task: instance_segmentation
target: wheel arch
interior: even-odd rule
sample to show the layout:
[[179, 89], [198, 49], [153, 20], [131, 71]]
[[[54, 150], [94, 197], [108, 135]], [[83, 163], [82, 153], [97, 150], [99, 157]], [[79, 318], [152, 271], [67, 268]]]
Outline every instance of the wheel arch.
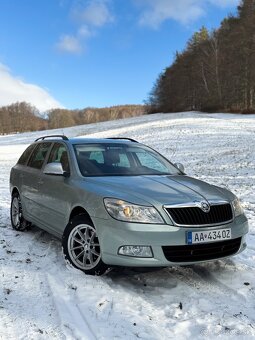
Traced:
[[75, 217], [80, 215], [84, 215], [85, 218], [94, 225], [92, 220], [89, 214], [86, 209], [81, 206], [77, 206], [73, 208], [70, 214], [69, 218], [69, 222]]
[[13, 187], [11, 192], [11, 196], [12, 196], [16, 193], [20, 195], [19, 190], [18, 191], [17, 187]]

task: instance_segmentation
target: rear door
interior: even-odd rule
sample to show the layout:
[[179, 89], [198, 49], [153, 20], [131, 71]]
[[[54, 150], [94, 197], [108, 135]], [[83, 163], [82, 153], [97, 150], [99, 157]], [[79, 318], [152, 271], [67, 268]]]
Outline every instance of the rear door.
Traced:
[[52, 143], [48, 142], [42, 142], [37, 145], [33, 151], [27, 164], [26, 170], [23, 172], [22, 185], [22, 194], [25, 207], [28, 217], [30, 221], [36, 224], [40, 219], [40, 202], [41, 196], [39, 191], [39, 187], [41, 178], [42, 169], [45, 162], [48, 154], [50, 150]]

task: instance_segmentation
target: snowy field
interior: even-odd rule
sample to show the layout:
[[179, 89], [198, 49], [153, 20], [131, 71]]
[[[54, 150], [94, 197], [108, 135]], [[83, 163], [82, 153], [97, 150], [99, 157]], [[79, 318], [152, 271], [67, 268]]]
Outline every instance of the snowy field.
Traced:
[[[46, 132], [27, 133], [9, 136], [0, 136], [0, 339], [181, 339], [255, 339], [255, 115], [247, 116], [236, 115], [182, 113], [167, 115], [160, 114]], [[53, 133], [65, 133], [68, 137], [89, 135], [95, 137], [121, 136], [134, 138], [155, 148], [174, 162], [183, 162], [187, 174], [209, 182], [232, 190], [241, 200], [249, 220], [250, 230], [247, 240], [248, 246], [245, 252], [230, 259], [218, 261], [186, 267], [173, 267], [147, 272], [138, 272], [133, 270], [113, 271], [104, 277], [91, 277], [67, 266], [62, 258], [60, 241], [52, 236], [36, 228], [23, 233], [12, 230], [9, 217], [10, 200], [9, 187], [9, 172], [22, 152], [36, 137]]]

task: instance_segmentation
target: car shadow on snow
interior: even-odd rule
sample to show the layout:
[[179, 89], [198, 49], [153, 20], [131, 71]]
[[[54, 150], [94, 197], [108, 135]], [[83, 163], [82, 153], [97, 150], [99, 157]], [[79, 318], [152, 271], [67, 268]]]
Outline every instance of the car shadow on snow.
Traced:
[[229, 272], [233, 273], [237, 270], [235, 262], [230, 259], [225, 259], [205, 263], [182, 266], [176, 266], [160, 268], [132, 268], [114, 267], [106, 276], [112, 280], [113, 283], [131, 289], [141, 288], [147, 290], [151, 290], [157, 288], [173, 289], [177, 287], [177, 285], [183, 284], [194, 287], [203, 285], [204, 286], [208, 284], [213, 285], [221, 286], [219, 281], [221, 276]]

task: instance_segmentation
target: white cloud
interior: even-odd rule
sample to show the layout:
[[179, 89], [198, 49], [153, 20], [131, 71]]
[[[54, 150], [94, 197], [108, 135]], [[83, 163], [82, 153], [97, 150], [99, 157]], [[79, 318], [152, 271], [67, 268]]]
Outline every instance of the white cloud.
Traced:
[[190, 0], [180, 0], [176, 1], [162, 0], [138, 0], [139, 2], [145, 9], [140, 17], [139, 24], [146, 26], [149, 26], [153, 28], [158, 28], [161, 23], [169, 19], [173, 19], [182, 23], [182, 24], [186, 24], [191, 21], [195, 20], [205, 13], [200, 5], [202, 1]]
[[237, 0], [176, 0], [134, 0], [136, 4], [140, 5], [143, 9], [142, 13], [139, 19], [139, 24], [145, 26], [151, 27], [155, 29], [159, 27], [161, 23], [167, 20], [171, 19], [179, 22], [186, 25], [196, 20], [201, 16], [205, 15], [206, 11], [206, 5], [210, 4], [219, 7], [225, 7], [225, 8], [237, 5], [241, 1]]
[[79, 38], [75, 36], [69, 35], [65, 35], [61, 36], [59, 41], [56, 45], [57, 49], [62, 52], [66, 52], [76, 54], [80, 54], [82, 50], [82, 47]]
[[79, 35], [77, 36], [87, 39], [90, 37], [94, 35], [94, 33], [89, 28], [87, 25], [82, 25], [78, 30], [77, 34]]
[[98, 29], [102, 28], [105, 25], [114, 21], [114, 18], [110, 11], [108, 7], [110, 0], [92, 0], [86, 1], [82, 0], [76, 4], [72, 10], [71, 15], [75, 22], [79, 26], [75, 34], [71, 35], [68, 34], [61, 36], [59, 42], [55, 45], [60, 51], [75, 54], [80, 54], [84, 48], [83, 48], [89, 38], [96, 35]]
[[84, 23], [90, 26], [101, 27], [108, 23], [113, 22], [114, 19], [109, 10], [107, 6], [107, 2], [104, 0], [91, 0], [88, 4], [88, 5], [83, 8], [79, 8], [79, 11], [75, 10], [74, 13], [75, 16]]
[[42, 112], [44, 112], [50, 109], [55, 108], [64, 107], [56, 100], [45, 90], [37, 85], [26, 83], [19, 78], [12, 75], [10, 71], [7, 67], [0, 63], [0, 106], [10, 105], [12, 103], [25, 101], [35, 106]]

